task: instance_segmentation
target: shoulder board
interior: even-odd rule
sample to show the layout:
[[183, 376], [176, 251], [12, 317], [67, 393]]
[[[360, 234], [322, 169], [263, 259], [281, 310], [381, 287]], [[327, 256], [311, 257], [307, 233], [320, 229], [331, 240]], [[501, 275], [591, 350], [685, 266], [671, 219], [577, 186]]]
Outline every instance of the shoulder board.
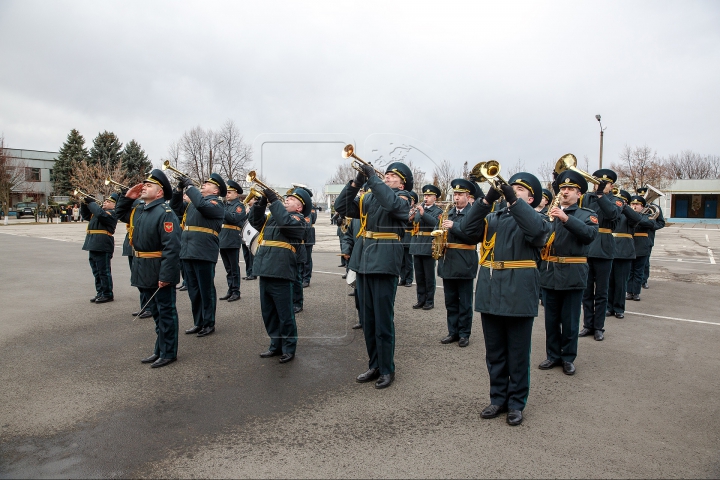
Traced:
[[164, 210], [168, 213], [172, 213], [172, 210], [168, 208], [167, 208]]
[[303, 217], [298, 214], [291, 214], [291, 217], [300, 222], [304, 221], [303, 220]]
[[217, 205], [218, 203], [218, 202], [214, 200], [210, 200], [210, 203], [214, 204], [212, 205]]
[[579, 210], [582, 210], [589, 213], [590, 214], [595, 214], [596, 212], [591, 209], [584, 207], [580, 207]]

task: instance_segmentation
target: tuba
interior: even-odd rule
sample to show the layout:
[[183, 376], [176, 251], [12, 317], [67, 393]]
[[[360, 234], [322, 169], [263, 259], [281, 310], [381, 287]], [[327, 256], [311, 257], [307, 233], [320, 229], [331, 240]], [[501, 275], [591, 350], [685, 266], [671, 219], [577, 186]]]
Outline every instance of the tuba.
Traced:
[[372, 164], [361, 159], [354, 153], [354, 146], [351, 144], [349, 144], [344, 147], [342, 154], [343, 158], [347, 159], [352, 157], [354, 159], [351, 163], [351, 167], [361, 173], [363, 173], [361, 168], [361, 164], [366, 166], [370, 166], [375, 172], [379, 178], [384, 179], [384, 174], [380, 171], [375, 168]]
[[643, 214], [648, 214], [650, 219], [653, 220], [657, 219], [660, 214], [660, 208], [652, 203], [653, 202], [665, 194], [656, 188], [648, 184], [647, 187], [647, 191], [644, 197], [646, 201], [647, 206], [640, 212]]
[[439, 229], [434, 230], [431, 232], [432, 240], [432, 257], [436, 260], [444, 257], [447, 247], [447, 243], [448, 232], [446, 228], [442, 227], [443, 222], [447, 219], [449, 210], [455, 203], [447, 201], [449, 202], [436, 202], [437, 205], [444, 209], [439, 218]]
[[170, 161], [171, 160], [165, 160], [162, 166], [162, 170], [169, 170], [174, 173], [176, 177], [185, 177], [190, 178], [194, 185], [198, 186], [198, 182], [187, 174], [180, 171], [174, 167], [171, 166]]
[[596, 185], [600, 184], [600, 180], [586, 172], [582, 170], [577, 168], [577, 158], [572, 154], [569, 153], [562, 156], [556, 163], [554, 171], [558, 175], [567, 170], [573, 171], [579, 174], [587, 181]]
[[112, 178], [108, 176], [105, 180], [104, 183], [106, 185], [111, 185], [111, 184], [115, 187], [119, 189], [123, 189], [128, 190], [131, 188], [113, 180], [112, 179]]
[[[246, 180], [248, 182], [253, 182], [264, 190], [266, 189], [274, 192], [278, 198], [282, 198], [283, 196], [273, 189], [258, 179], [257, 178], [256, 171], [252, 170], [247, 173]], [[264, 194], [262, 191], [256, 190], [257, 194], [264, 196]], [[252, 186], [251, 189], [252, 191]]]

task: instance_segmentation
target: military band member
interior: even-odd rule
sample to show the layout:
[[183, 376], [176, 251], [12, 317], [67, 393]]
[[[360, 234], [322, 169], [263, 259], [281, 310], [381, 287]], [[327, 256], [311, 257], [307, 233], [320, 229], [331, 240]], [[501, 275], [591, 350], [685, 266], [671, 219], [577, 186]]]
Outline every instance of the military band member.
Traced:
[[[263, 359], [280, 355], [279, 362], [284, 363], [294, 360], [297, 344], [297, 329], [293, 307], [293, 283], [297, 276], [299, 266], [297, 252], [302, 246], [306, 225], [304, 217], [310, 214], [311, 200], [305, 189], [297, 188], [287, 196], [283, 204], [274, 191], [269, 189], [264, 190], [263, 196], [250, 210], [249, 221], [260, 233], [253, 269], [254, 274], [260, 277], [260, 297], [263, 320], [270, 342], [268, 350], [260, 354]], [[270, 214], [266, 217], [265, 210], [269, 203]]]
[[[650, 253], [648, 254], [648, 258], [646, 262], [643, 277], [642, 288], [648, 289], [649, 287], [650, 263], [651, 253], [654, 246], [655, 235], [655, 231], [665, 227], [665, 221], [662, 209], [659, 205], [655, 204], [660, 213], [654, 221], [655, 222], [656, 230], [649, 231], [650, 247]], [[637, 189], [637, 195], [644, 197], [647, 193], [648, 187], [642, 187]]]
[[117, 223], [117, 218], [114, 211], [118, 195], [114, 193], [103, 201], [102, 207], [96, 203], [94, 199], [87, 196], [81, 204], [80, 213], [83, 219], [89, 221], [85, 241], [82, 249], [89, 252], [89, 261], [95, 281], [96, 296], [89, 300], [94, 303], [101, 303], [110, 302], [114, 300], [111, 264], [115, 246], [113, 237]]
[[[340, 243], [342, 248], [342, 240], [344, 233], [344, 229], [346, 228], [345, 221], [345, 217], [340, 215], [337, 211], [331, 218], [331, 224], [337, 225], [336, 234]], [[338, 267], [347, 268], [347, 262], [345, 258], [341, 256], [340, 266], [339, 264]]]
[[[408, 220], [410, 204], [396, 193], [402, 190], [411, 191], [413, 184], [412, 172], [407, 166], [399, 162], [389, 164], [382, 181], [371, 167], [364, 165], [354, 181], [349, 182], [335, 200], [335, 208], [340, 214], [361, 220], [361, 227], [356, 240], [360, 243], [354, 247], [350, 261], [350, 268], [358, 273], [356, 281], [360, 312], [369, 360], [367, 371], [356, 378], [359, 383], [369, 382], [376, 379], [375, 388], [386, 388], [393, 383], [395, 376], [394, 351], [395, 347], [394, 304], [403, 253], [403, 247], [400, 240]], [[370, 191], [356, 200], [356, 194], [365, 181]]]
[[[178, 217], [181, 233], [184, 229], [187, 209], [190, 204], [190, 198], [183, 192], [181, 204], [176, 203], [181, 201], [174, 196], [171, 202], [171, 207]], [[184, 274], [184, 268], [182, 260], [179, 260], [180, 264], [180, 272], [181, 282], [176, 288], [180, 291], [187, 291], [187, 287]]]
[[623, 202], [622, 213], [619, 217], [613, 233], [615, 244], [615, 249], [609, 285], [609, 296], [606, 316], [614, 316], [620, 319], [624, 318], [628, 278], [630, 273], [632, 263], [635, 258], [635, 250], [633, 236], [634, 228], [641, 220], [640, 214], [634, 211], [629, 205], [631, 197], [628, 191], [620, 190], [618, 198]]
[[632, 262], [631, 270], [629, 275], [626, 298], [636, 301], [640, 301], [640, 294], [642, 282], [644, 274], [645, 265], [648, 261], [651, 249], [651, 244], [649, 236], [652, 231], [658, 229], [657, 223], [649, 218], [649, 214], [641, 213], [646, 206], [646, 201], [644, 197], [635, 195], [631, 199], [630, 204], [634, 211], [641, 215], [642, 218], [636, 226], [633, 234], [635, 249], [635, 258]]
[[[253, 264], [254, 256], [250, 250], [250, 246], [246, 244], [245, 239], [241, 237], [242, 243], [242, 250], [245, 266], [246, 276], [241, 278], [244, 280], [254, 280], [257, 278], [252, 272], [252, 268]], [[249, 209], [254, 205], [257, 200], [257, 197], [253, 197], [245, 204], [245, 198], [244, 194], [241, 200], [246, 206], [246, 212], [249, 212]]]
[[542, 189], [543, 194], [541, 202], [535, 210], [544, 215], [548, 215], [549, 204], [553, 201], [553, 196], [550, 191], [546, 189]]
[[435, 273], [436, 261], [432, 256], [432, 239], [431, 232], [438, 228], [439, 217], [443, 210], [435, 205], [437, 198], [442, 193], [436, 185], [425, 185], [422, 189], [424, 203], [417, 206], [414, 215], [410, 219], [413, 223], [413, 234], [409, 253], [413, 256], [417, 290], [417, 301], [412, 308], [427, 310], [434, 308], [434, 299], [436, 287], [436, 280]]
[[535, 210], [542, 196], [540, 183], [534, 175], [521, 171], [509, 179], [510, 184], [501, 187], [508, 206], [492, 213], [492, 207], [501, 194], [492, 188], [482, 201], [477, 201], [461, 224], [462, 233], [471, 237], [482, 235], [480, 266], [475, 296], [475, 311], [480, 311], [486, 350], [486, 362], [490, 378], [490, 404], [481, 413], [482, 418], [493, 418], [508, 410], [506, 421], [513, 426], [521, 424], [529, 390], [530, 351], [533, 319], [538, 315], [539, 277], [537, 264], [540, 259], [540, 250], [548, 237], [549, 225]]
[[[313, 204], [309, 215], [305, 219], [307, 224], [306, 232], [305, 245], [306, 257], [302, 267], [302, 288], [306, 288], [309, 287], [312, 274], [313, 263], [312, 260], [312, 252], [316, 240], [315, 235], [315, 229], [314, 225], [317, 219], [317, 210]], [[309, 189], [305, 189], [308, 194], [312, 199], [312, 193]]]
[[[410, 253], [410, 246], [412, 242], [413, 230], [413, 225], [412, 221], [408, 220], [401, 240], [403, 247], [403, 258], [398, 286], [411, 287], [413, 282], [414, 262], [413, 257]], [[418, 196], [415, 191], [405, 192], [404, 198], [406, 198], [410, 204], [411, 212], [418, 202]]]
[[238, 195], [243, 193], [242, 187], [236, 182], [229, 179], [226, 183], [227, 192], [225, 197], [224, 212], [224, 218], [219, 237], [220, 247], [220, 253], [226, 273], [228, 287], [227, 294], [218, 299], [232, 302], [240, 299], [240, 278], [239, 255], [242, 242], [241, 234], [243, 226], [247, 218], [247, 213], [244, 204], [238, 199]]
[[[360, 219], [351, 219], [341, 239], [341, 251], [343, 256], [348, 262], [352, 255], [352, 252], [356, 245], [360, 245], [362, 243], [357, 240], [356, 235], [360, 232], [361, 224]], [[357, 282], [354, 283], [353, 290], [348, 295], [353, 297], [358, 318], [357, 322], [350, 328], [354, 329], [358, 329], [362, 328], [362, 318], [360, 314], [360, 307], [357, 292]]]
[[195, 334], [199, 337], [210, 335], [215, 331], [215, 318], [217, 297], [214, 281], [216, 265], [220, 248], [219, 235], [225, 215], [224, 208], [218, 196], [224, 197], [227, 192], [225, 182], [219, 174], [212, 173], [199, 189], [193, 186], [190, 178], [184, 176], [178, 185], [179, 191], [173, 192], [173, 205], [181, 198], [183, 188], [191, 201], [184, 215], [180, 257], [183, 264], [188, 294], [191, 301], [194, 323], [192, 328], [185, 330], [185, 334]]
[[457, 342], [460, 348], [468, 346], [472, 328], [473, 306], [473, 281], [476, 277], [478, 268], [477, 244], [480, 240], [480, 235], [470, 236], [463, 232], [461, 226], [462, 222], [470, 208], [468, 200], [471, 192], [475, 194], [475, 184], [465, 179], [456, 179], [451, 182], [454, 205], [448, 212], [448, 218], [442, 223], [441, 228], [447, 230], [447, 243], [445, 253], [438, 261], [438, 274], [443, 280], [443, 287], [447, 319], [448, 335], [441, 340], [442, 345]]
[[[143, 183], [136, 185], [119, 198], [117, 208], [117, 215], [120, 220], [128, 224], [129, 240], [133, 249], [134, 259], [132, 265], [131, 284], [140, 290], [141, 301], [151, 313], [155, 322], [157, 336], [153, 354], [140, 361], [144, 363], [150, 363], [152, 368], [159, 368], [177, 360], [178, 338], [178, 317], [176, 307], [176, 291], [174, 287], [179, 281], [180, 230], [178, 219], [166, 202], [172, 197], [171, 185], [162, 171], [155, 169]], [[144, 203], [133, 203], [138, 198], [142, 199]]]
[[540, 270], [540, 285], [544, 292], [543, 299], [545, 309], [546, 359], [538, 366], [545, 371], [561, 364], [566, 375], [574, 375], [576, 370], [574, 363], [577, 356], [579, 321], [583, 293], [587, 285], [588, 271], [587, 255], [591, 244], [598, 234], [598, 218], [594, 211], [578, 207], [578, 201], [587, 190], [587, 183], [581, 174], [566, 169], [556, 180], [559, 190], [559, 206], [555, 206], [548, 213], [550, 235], [542, 251]]
[[[129, 238], [129, 230], [127, 230], [123, 243], [122, 252], [122, 256], [127, 256], [130, 269], [132, 273], [132, 266], [134, 258], [133, 254], [133, 250], [130, 245]], [[152, 317], [151, 313], [148, 309], [140, 310], [140, 309], [132, 313], [131, 315], [142, 319]], [[143, 200], [137, 198], [132, 205], [133, 209], [137, 204], [143, 203]], [[140, 306], [142, 307], [143, 304], [141, 300]]]
[[611, 170], [602, 169], [594, 172], [593, 176], [601, 181], [595, 191], [586, 193], [580, 201], [580, 206], [591, 209], [596, 212], [599, 222], [599, 234], [590, 246], [588, 257], [589, 272], [587, 286], [583, 296], [583, 328], [579, 333], [580, 337], [592, 335], [596, 341], [602, 341], [604, 337], [604, 326], [607, 307], [609, 282], [615, 245], [612, 233], [618, 220], [622, 203], [611, 194], [613, 185], [617, 180], [617, 174]]

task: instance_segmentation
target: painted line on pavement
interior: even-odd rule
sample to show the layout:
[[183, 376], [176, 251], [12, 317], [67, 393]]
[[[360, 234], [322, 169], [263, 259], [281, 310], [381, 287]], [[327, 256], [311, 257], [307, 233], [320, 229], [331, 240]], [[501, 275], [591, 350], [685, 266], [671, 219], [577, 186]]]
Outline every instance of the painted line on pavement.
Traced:
[[685, 322], [705, 324], [714, 325], [720, 326], [720, 323], [704, 321], [678, 318], [674, 317], [661, 316], [643, 313], [625, 311], [625, 314], [630, 314], [669, 320]]
[[708, 254], [710, 261], [711, 264], [716, 264], [716, 262], [714, 258], [712, 250], [709, 247], [708, 250]]

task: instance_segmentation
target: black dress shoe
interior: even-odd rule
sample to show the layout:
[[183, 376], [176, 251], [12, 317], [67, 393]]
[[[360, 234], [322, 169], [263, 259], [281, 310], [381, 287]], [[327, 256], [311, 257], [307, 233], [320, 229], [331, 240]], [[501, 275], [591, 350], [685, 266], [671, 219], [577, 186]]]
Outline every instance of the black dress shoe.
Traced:
[[366, 383], [376, 379], [380, 376], [379, 369], [375, 368], [374, 369], [370, 368], [364, 373], [356, 377], [356, 383]]
[[518, 410], [509, 410], [507, 416], [506, 420], [508, 424], [512, 426], [516, 426], [520, 425], [523, 421], [523, 416], [522, 411]]
[[343, 274], [341, 278], [344, 279], [346, 279], [347, 275], [348, 274]]
[[152, 317], [152, 313], [148, 310], [144, 310], [144, 311], [140, 313], [141, 314], [136, 317], [141, 319], [148, 318]]
[[276, 356], [281, 355], [281, 352], [277, 351], [267, 350], [267, 351], [260, 353], [260, 357], [263, 358], [268, 358]]
[[357, 323], [350, 328], [354, 329], [360, 329], [362, 328], [362, 324], [358, 322], [359, 323]]
[[202, 329], [197, 333], [197, 337], [202, 337], [207, 336], [211, 334], [215, 331], [215, 326], [210, 326], [212, 327], [205, 327]]
[[352, 292], [348, 293], [348, 296], [356, 296], [356, 293], [354, 289]]
[[398, 284], [398, 286], [404, 286], [405, 284], [405, 282], [403, 281], [399, 281]]
[[484, 409], [481, 413], [481, 417], [485, 419], [491, 419], [497, 417], [499, 414], [507, 411], [507, 406], [495, 405], [491, 404]]
[[176, 361], [176, 358], [168, 359], [158, 358], [155, 362], [151, 364], [151, 368], [159, 368], [167, 365]]
[[179, 284], [178, 284], [174, 287], [177, 289], [181, 289], [183, 285]]
[[642, 288], [647, 289], [649, 289], [649, 284], [646, 282], [642, 284]]
[[338, 265], [338, 267], [344, 267], [347, 265], [340, 264], [342, 265]]
[[282, 355], [281, 355], [279, 359], [279, 363], [285, 363], [289, 362], [293, 360], [295, 356], [293, 353], [287, 353]]
[[383, 389], [389, 387], [393, 382], [395, 377], [395, 373], [394, 372], [389, 374], [384, 375], [380, 375], [380, 376], [374, 386], [377, 389]]
[[405, 285], [403, 286], [408, 287], [412, 287], [412, 282], [408, 282], [410, 283], [405, 283]]
[[606, 310], [606, 317], [609, 317], [614, 315], [614, 312], [608, 310], [607, 312]]
[[555, 360], [547, 359], [545, 360], [539, 364], [538, 368], [542, 370], [548, 370], [553, 368], [562, 364], [562, 360]]
[[201, 327], [198, 326], [194, 326], [189, 329], [185, 330], [185, 334], [193, 334], [197, 333], [201, 331]]
[[101, 296], [96, 299], [94, 303], [103, 303], [115, 301], [113, 297], [107, 297]]
[[633, 298], [633, 294], [629, 293], [627, 293], [626, 296], [626, 300], [632, 300]]
[[425, 302], [418, 302], [411, 307], [414, 309], [421, 309], [425, 304]]
[[228, 300], [231, 296], [231, 294], [229, 293], [223, 296], [224, 297], [219, 297], [218, 300]]
[[254, 275], [250, 275], [252, 276], [248, 277], [248, 280], [256, 280], [257, 278], [258, 277]]
[[449, 335], [441, 339], [440, 343], [443, 344], [449, 344], [455, 342], [459, 340], [459, 336], [457, 335]]
[[619, 319], [625, 318], [624, 317], [624, 313], [615, 313], [615, 317]]
[[426, 304], [422, 306], [422, 309], [428, 311], [426, 310], [430, 310], [434, 308], [434, 304], [430, 304], [426, 303]]
[[[633, 294], [633, 298], [631, 298], [635, 301], [640, 301], [641, 299], [640, 300], [640, 295], [638, 294]], [[100, 300], [96, 300], [96, 303], [100, 302], [98, 301]]]
[[94, 303], [95, 301], [96, 303], [96, 301], [98, 297], [99, 296], [96, 296], [92, 298], [91, 297], [90, 302]]
[[299, 313], [303, 311], [303, 307], [297, 306], [295, 306], [293, 310], [295, 314]]
[[458, 342], [458, 346], [462, 348], [467, 347], [469, 344], [469, 338], [465, 337], [461, 337]]
[[604, 339], [604, 335], [602, 331], [600, 330], [595, 330], [594, 335], [594, 339], [597, 341], [601, 341]]
[[240, 294], [234, 293], [236, 294], [232, 294], [227, 300], [229, 302], [233, 302], [239, 300], [240, 300], [241, 297]]
[[142, 360], [141, 359], [141, 363], [145, 363], [144, 364], [148, 363], [152, 363], [156, 361], [159, 357], [159, 355], [154, 354]]
[[576, 371], [576, 369], [573, 363], [571, 362], [563, 362], [563, 370], [564, 374], [569, 375], [574, 375]]
[[182, 291], [187, 291], [188, 289], [189, 288], [185, 285], [183, 285], [177, 290]]
[[587, 328], [583, 328], [579, 333], [578, 335], [579, 337], [583, 337], [591, 335], [593, 332], [593, 331]]
[[248, 278], [246, 275], [245, 277], [241, 277], [242, 280], [247, 280]]
[[309, 282], [305, 282], [302, 284], [302, 288], [308, 288], [309, 286]]
[[130, 314], [135, 317], [136, 317], [142, 313], [144, 312], [142, 311], [137, 311]]

